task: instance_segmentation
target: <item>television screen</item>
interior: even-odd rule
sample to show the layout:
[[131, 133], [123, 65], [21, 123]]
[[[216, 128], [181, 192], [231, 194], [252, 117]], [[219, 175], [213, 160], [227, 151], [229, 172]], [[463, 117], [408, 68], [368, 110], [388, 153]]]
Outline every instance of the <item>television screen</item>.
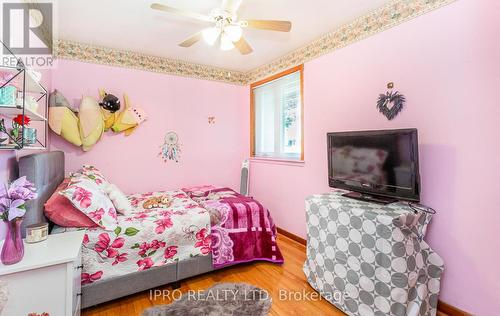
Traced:
[[367, 194], [391, 197], [398, 199], [415, 201], [419, 201], [419, 181], [418, 146], [417, 129], [402, 129], [400, 130], [369, 131], [328, 133], [328, 149], [329, 183], [330, 187], [339, 188]]

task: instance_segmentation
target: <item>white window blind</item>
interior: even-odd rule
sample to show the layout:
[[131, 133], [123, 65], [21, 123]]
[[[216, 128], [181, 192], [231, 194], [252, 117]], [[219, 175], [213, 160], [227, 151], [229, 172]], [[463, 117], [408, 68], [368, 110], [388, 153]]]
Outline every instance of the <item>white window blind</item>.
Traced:
[[301, 95], [301, 71], [298, 71], [279, 78], [275, 80], [253, 88], [255, 133], [254, 137], [255, 141], [255, 156], [272, 158], [300, 160], [302, 156], [302, 135], [301, 116], [302, 112]]

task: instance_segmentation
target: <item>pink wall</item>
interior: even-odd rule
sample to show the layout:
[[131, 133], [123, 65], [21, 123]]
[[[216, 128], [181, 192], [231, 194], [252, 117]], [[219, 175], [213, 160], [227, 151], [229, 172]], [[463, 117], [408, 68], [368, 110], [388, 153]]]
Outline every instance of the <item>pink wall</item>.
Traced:
[[[245, 155], [249, 136], [241, 131], [247, 129], [247, 108], [241, 105], [247, 103], [248, 88], [221, 83], [199, 80], [128, 69], [63, 60], [59, 60], [57, 69], [53, 71], [53, 87], [58, 89], [72, 102], [77, 102], [83, 94], [97, 97], [99, 87], [122, 98], [124, 91], [128, 94], [132, 105], [144, 107], [150, 118], [144, 123], [129, 137], [108, 131], [90, 152], [85, 153], [79, 148], [69, 144], [51, 132], [51, 150], [63, 150], [66, 154], [66, 171], [75, 171], [85, 164], [93, 164], [102, 170], [105, 175], [127, 193], [134, 193], [177, 188], [181, 186], [204, 183], [214, 183], [238, 188], [240, 164]], [[158, 155], [165, 133], [173, 130], [179, 135], [183, 150], [179, 164], [171, 161], [165, 163]], [[216, 116], [215, 125], [208, 125], [208, 116]]]
[[[479, 315], [495, 315], [500, 305], [499, 241], [496, 234], [500, 215], [493, 199], [500, 172], [494, 165], [500, 152], [497, 137], [500, 133], [498, 101], [500, 46], [495, 34], [500, 28], [500, 21], [494, 14], [500, 11], [500, 3], [486, 0], [463, 0], [305, 64], [305, 165], [288, 165], [253, 162], [251, 168], [251, 193], [271, 209], [278, 226], [305, 237], [304, 197], [313, 193], [328, 191], [326, 161], [326, 133], [332, 131], [417, 127], [419, 131], [423, 202], [437, 209], [439, 213], [434, 219], [426, 241], [447, 261], [440, 299]], [[114, 182], [128, 193], [173, 188], [189, 184], [214, 183], [238, 187], [240, 161], [248, 154], [248, 88], [133, 70], [62, 60], [53, 72], [52, 87], [59, 88], [72, 102], [85, 94], [97, 95], [97, 89], [102, 87], [119, 96], [127, 91], [132, 102], [145, 108], [151, 117], [132, 136], [114, 135], [109, 131], [91, 152], [85, 153], [52, 135], [51, 150], [65, 150], [67, 157], [67, 171], [73, 171], [86, 162], [95, 164]], [[408, 102], [405, 109], [395, 120], [388, 122], [375, 108], [375, 100], [388, 81], [394, 81], [397, 89], [407, 96]], [[184, 146], [180, 163], [164, 163], [156, 156], [166, 131], [177, 131]], [[207, 116], [216, 116], [216, 125], [208, 125]], [[11, 154], [1, 154], [0, 168], [6, 159]]]
[[[423, 203], [436, 208], [438, 212], [426, 238], [430, 245], [445, 259], [446, 269], [442, 285], [442, 300], [479, 315], [497, 315], [500, 308], [500, 243], [498, 233], [500, 218], [497, 189], [500, 170], [496, 165], [500, 151], [498, 139], [500, 134], [498, 92], [500, 85], [500, 44], [497, 33], [500, 29], [500, 3], [492, 1], [462, 0], [397, 27], [305, 64], [305, 166], [271, 164], [254, 161], [251, 166], [251, 193], [269, 207], [279, 227], [305, 237], [305, 221], [304, 198], [312, 193], [328, 192], [327, 175], [326, 132], [339, 131], [417, 127], [419, 132]], [[379, 93], [384, 92], [386, 83], [394, 80], [397, 89], [407, 96], [407, 106], [398, 117], [390, 122], [378, 112], [375, 105]]]

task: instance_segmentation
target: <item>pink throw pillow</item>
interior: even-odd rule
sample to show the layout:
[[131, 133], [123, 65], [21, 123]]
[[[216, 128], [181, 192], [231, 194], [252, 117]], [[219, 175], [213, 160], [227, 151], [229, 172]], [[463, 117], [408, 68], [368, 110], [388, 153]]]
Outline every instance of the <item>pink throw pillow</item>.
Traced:
[[62, 227], [72, 227], [85, 228], [96, 227], [99, 226], [86, 215], [74, 207], [72, 203], [65, 197], [59, 194], [59, 191], [66, 189], [71, 179], [67, 178], [57, 187], [56, 191], [55, 191], [45, 204], [44, 214], [50, 221]]

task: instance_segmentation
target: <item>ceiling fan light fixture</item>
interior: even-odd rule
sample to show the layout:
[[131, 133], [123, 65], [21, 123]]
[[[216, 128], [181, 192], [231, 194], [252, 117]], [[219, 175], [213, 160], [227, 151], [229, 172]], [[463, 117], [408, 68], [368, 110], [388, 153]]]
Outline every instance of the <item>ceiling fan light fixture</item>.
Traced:
[[220, 48], [221, 50], [226, 51], [231, 50], [235, 48], [235, 46], [230, 38], [224, 33], [222, 33], [221, 38], [220, 44]]
[[243, 32], [242, 28], [240, 26], [236, 25], [230, 25], [226, 27], [225, 26], [224, 31], [225, 35], [233, 42], [236, 42], [240, 40], [242, 36]]
[[209, 27], [211, 28], [207, 28], [202, 31], [202, 36], [206, 43], [212, 46], [214, 45], [218, 38], [220, 34], [220, 29], [216, 27]]

